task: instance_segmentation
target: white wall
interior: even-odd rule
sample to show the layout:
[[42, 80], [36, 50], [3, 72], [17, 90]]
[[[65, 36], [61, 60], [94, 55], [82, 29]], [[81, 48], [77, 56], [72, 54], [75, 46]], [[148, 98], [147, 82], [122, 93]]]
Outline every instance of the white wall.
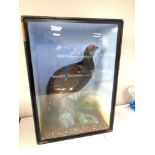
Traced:
[[[135, 51], [134, 44], [134, 12], [135, 14], [134, 5], [134, 0], [20, 0], [20, 15], [54, 16], [61, 17], [78, 17], [101, 18], [118, 18], [124, 20], [124, 28], [122, 46], [122, 50], [120, 64], [120, 68], [118, 84], [117, 100], [116, 103], [119, 104], [125, 104], [129, 102], [129, 98], [126, 92], [126, 88], [131, 85], [134, 85], [134, 60], [135, 54], [134, 56]], [[32, 114], [31, 106], [29, 89], [28, 82], [25, 59], [23, 41], [22, 32], [20, 28], [20, 86], [20, 116], [26, 116]]]

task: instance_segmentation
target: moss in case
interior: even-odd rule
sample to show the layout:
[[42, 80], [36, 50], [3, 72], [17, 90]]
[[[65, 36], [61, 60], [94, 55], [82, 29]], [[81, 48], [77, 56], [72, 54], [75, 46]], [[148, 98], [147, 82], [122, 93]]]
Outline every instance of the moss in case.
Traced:
[[101, 113], [100, 112], [100, 107], [99, 103], [96, 98], [95, 95], [91, 95], [89, 92], [81, 93], [79, 92], [75, 94], [77, 95], [70, 93], [69, 95], [64, 93], [58, 96], [53, 96], [57, 99], [56, 100], [52, 102], [52, 101], [48, 103], [48, 107], [47, 111], [44, 112], [43, 117], [44, 115], [42, 126], [42, 135], [43, 139], [50, 138], [62, 137], [72, 135], [96, 131], [107, 129], [108, 127]]

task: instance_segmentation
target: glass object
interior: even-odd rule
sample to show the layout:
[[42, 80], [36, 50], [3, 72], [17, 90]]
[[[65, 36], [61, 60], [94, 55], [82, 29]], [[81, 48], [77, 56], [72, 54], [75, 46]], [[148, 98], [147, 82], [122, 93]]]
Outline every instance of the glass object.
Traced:
[[67, 18], [39, 17], [23, 17], [24, 28], [27, 65], [28, 71], [34, 117], [37, 141], [39, 143], [44, 143], [64, 139], [77, 137], [81, 136], [106, 132], [112, 130], [114, 114], [114, 109], [116, 94], [117, 81], [122, 34], [123, 20], [101, 19]]

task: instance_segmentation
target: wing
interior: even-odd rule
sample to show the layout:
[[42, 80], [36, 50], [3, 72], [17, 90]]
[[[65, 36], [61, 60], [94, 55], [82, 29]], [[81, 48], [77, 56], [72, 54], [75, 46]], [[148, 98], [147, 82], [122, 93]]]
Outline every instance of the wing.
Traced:
[[53, 74], [48, 83], [47, 90], [47, 94], [56, 93], [65, 93], [76, 92], [83, 88], [88, 82], [91, 78], [92, 74], [91, 71], [84, 67], [81, 62], [79, 62], [74, 64], [73, 64], [63, 67], [59, 69], [55, 72]]

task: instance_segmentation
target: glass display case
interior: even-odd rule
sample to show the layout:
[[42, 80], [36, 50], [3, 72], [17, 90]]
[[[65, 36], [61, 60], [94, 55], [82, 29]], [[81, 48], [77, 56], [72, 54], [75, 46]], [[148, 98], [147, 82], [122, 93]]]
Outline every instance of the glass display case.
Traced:
[[114, 113], [117, 86], [117, 82], [121, 45], [123, 25], [123, 20], [119, 19], [103, 19], [81, 18], [33, 17], [26, 16], [22, 18], [24, 38], [25, 50], [29, 80], [33, 111], [36, 135], [37, 141], [39, 144], [72, 138], [84, 136], [111, 131], [113, 127]]

